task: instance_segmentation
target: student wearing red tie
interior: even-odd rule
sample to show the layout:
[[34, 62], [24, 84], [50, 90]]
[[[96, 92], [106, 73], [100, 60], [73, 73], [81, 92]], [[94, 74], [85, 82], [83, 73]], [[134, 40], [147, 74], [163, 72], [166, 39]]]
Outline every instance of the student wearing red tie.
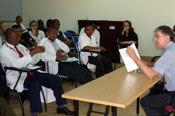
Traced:
[[[32, 116], [37, 116], [37, 112], [42, 112], [42, 108], [40, 100], [40, 92], [41, 86], [44, 86], [53, 90], [57, 105], [58, 105], [57, 112], [58, 113], [63, 113], [67, 115], [72, 115], [73, 113], [68, 108], [64, 107], [64, 103], [65, 105], [67, 101], [60, 96], [64, 93], [63, 91], [62, 84], [60, 78], [57, 76], [46, 73], [41, 73], [37, 71], [35, 71], [31, 73], [22, 73], [22, 75], [16, 88], [17, 92], [22, 92], [25, 86], [29, 89], [29, 98], [31, 113]], [[45, 51], [44, 47], [40, 46], [36, 47], [32, 50], [30, 51], [25, 47], [23, 45], [19, 44], [19, 40], [18, 33], [16, 29], [11, 29], [11, 28], [6, 30], [5, 34], [6, 40], [7, 42], [1, 47], [0, 52], [0, 61], [3, 67], [7, 66], [8, 67], [14, 67], [18, 68], [27, 67], [28, 65], [35, 64], [40, 60], [39, 53], [41, 53]], [[7, 71], [7, 81], [10, 88], [13, 88], [19, 75], [18, 72], [14, 71]]]

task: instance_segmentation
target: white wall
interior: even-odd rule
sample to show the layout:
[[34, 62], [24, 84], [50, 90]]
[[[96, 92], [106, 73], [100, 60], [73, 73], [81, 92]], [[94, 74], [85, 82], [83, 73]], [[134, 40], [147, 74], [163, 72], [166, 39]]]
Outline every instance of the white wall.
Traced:
[[29, 21], [33, 19], [42, 19], [45, 21], [50, 18], [56, 18], [60, 19], [61, 23], [61, 30], [64, 31], [68, 29], [72, 29], [73, 30], [78, 31], [78, 27], [77, 20], [83, 19], [96, 20], [107, 20], [122, 21], [127, 19], [131, 21], [135, 30], [138, 35], [139, 39], [139, 51], [142, 56], [151, 56], [160, 55], [160, 50], [156, 49], [154, 42], [153, 44], [154, 30], [158, 25], [169, 25], [171, 28], [175, 23], [175, 17], [174, 13], [175, 9], [174, 4], [175, 4], [175, 0], [23, 0], [22, 3], [23, 23], [27, 26]]

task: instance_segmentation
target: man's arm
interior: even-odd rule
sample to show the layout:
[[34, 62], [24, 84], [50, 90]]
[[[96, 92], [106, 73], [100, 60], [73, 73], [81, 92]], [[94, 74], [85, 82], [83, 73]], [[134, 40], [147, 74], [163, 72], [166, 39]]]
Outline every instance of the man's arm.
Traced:
[[105, 51], [107, 50], [103, 47], [96, 47], [86, 46], [82, 49], [87, 50], [101, 50]]
[[141, 70], [143, 73], [151, 79], [154, 77], [159, 75], [159, 73], [155, 71], [151, 68], [149, 67], [140, 60], [137, 56], [133, 48], [129, 47], [128, 47], [126, 51], [128, 55], [132, 58]]

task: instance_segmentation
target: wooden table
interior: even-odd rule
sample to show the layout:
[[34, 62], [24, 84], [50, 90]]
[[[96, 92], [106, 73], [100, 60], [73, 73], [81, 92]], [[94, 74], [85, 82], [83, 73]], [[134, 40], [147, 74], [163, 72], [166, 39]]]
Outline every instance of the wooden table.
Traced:
[[[77, 106], [78, 101], [88, 102], [93, 103], [110, 106], [112, 106], [113, 110], [113, 116], [117, 116], [117, 107], [121, 108], [125, 108], [137, 99], [137, 110], [139, 110], [139, 97], [148, 90], [155, 84], [163, 78], [164, 77], [156, 77], [152, 79], [150, 79], [143, 74], [138, 71], [128, 73], [125, 68], [126, 67], [122, 67], [118, 69], [95, 80], [79, 87], [66, 93], [61, 96], [64, 98], [73, 100], [76, 104], [75, 111], [75, 116], [78, 116], [78, 104]], [[136, 112], [139, 113], [139, 111]]]

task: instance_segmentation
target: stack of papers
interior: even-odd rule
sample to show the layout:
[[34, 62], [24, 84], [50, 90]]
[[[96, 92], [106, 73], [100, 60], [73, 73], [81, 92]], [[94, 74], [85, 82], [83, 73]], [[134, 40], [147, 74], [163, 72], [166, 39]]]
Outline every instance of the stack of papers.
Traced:
[[[135, 62], [134, 62], [126, 52], [126, 49], [128, 48], [121, 48], [123, 49], [119, 49], [119, 51], [124, 63], [127, 70], [127, 72], [132, 72], [130, 71], [137, 70], [139, 68]], [[135, 51], [136, 54], [139, 58], [140, 60], [140, 57], [137, 49], [136, 48], [135, 44], [134, 43], [131, 45], [129, 46], [132, 47]]]

